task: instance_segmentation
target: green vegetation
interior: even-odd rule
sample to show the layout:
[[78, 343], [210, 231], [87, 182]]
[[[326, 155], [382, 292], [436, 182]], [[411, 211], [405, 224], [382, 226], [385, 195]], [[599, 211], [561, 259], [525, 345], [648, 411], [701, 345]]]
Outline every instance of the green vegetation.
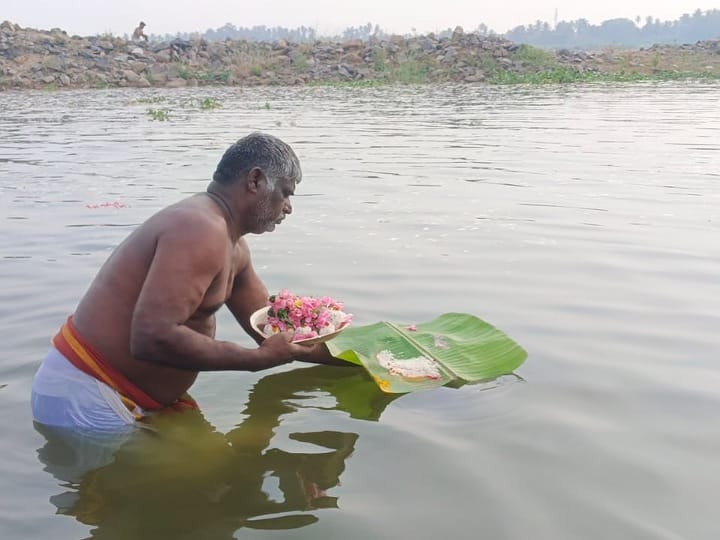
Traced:
[[187, 80], [196, 78], [195, 75], [195, 70], [188, 66], [184, 64], [176, 64], [177, 73], [180, 78]]
[[324, 87], [336, 87], [363, 88], [372, 87], [389, 86], [395, 82], [384, 78], [383, 79], [375, 78], [371, 79], [343, 80], [316, 80], [308, 83], [309, 86]]
[[228, 83], [231, 74], [229, 70], [225, 69], [226, 70], [203, 72], [200, 76], [200, 80], [211, 82], [217, 82]]
[[376, 47], [373, 51], [373, 64], [375, 72], [382, 73], [388, 70], [388, 58], [387, 51], [383, 48]]
[[198, 70], [185, 64], [176, 64], [177, 73], [179, 77], [186, 80], [194, 80], [206, 82], [218, 82], [227, 83], [230, 77], [231, 72], [227, 69], [221, 70]]
[[214, 98], [208, 97], [203, 99], [200, 103], [200, 109], [205, 110], [209, 110], [219, 108], [222, 106], [219, 101]]
[[299, 72], [303, 72], [307, 70], [310, 64], [307, 56], [302, 53], [298, 53], [292, 60], [292, 64], [295, 70]]
[[428, 82], [428, 78], [430, 71], [429, 66], [413, 58], [409, 58], [405, 61], [400, 63], [392, 68], [387, 76], [389, 80], [396, 83], [409, 84], [418, 84]]
[[152, 96], [154, 97], [139, 98], [133, 101], [132, 104], [155, 104], [165, 102], [167, 101], [167, 98], [162, 96]]
[[652, 59], [652, 65], [653, 69], [658, 70], [661, 58], [660, 52], [656, 51]]
[[151, 120], [156, 121], [170, 121], [170, 111], [166, 109], [151, 109], [146, 110], [146, 114], [150, 117]]
[[649, 74], [636, 72], [621, 72], [617, 73], [601, 72], [582, 72], [566, 67], [561, 67], [555, 69], [530, 73], [517, 73], [502, 71], [494, 73], [488, 82], [501, 85], [522, 84], [536, 85], [547, 84], [602, 82], [630, 82], [684, 80], [697, 79], [720, 80], [720, 75], [712, 73], [704, 73], [661, 71]]
[[88, 75], [87, 80], [91, 87], [97, 89], [105, 89], [110, 88], [110, 83], [105, 79], [99, 77], [89, 76]]

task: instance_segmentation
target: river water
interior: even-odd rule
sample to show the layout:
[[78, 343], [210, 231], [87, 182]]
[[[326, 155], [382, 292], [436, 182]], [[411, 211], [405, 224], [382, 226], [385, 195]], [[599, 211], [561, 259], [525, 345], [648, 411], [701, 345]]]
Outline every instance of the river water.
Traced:
[[[442, 86], [438, 87], [191, 89], [0, 93], [0, 539], [119, 539], [342, 538], [633, 539], [716, 539], [720, 534], [716, 499], [720, 482], [720, 374], [720, 87], [712, 82], [544, 87]], [[120, 441], [61, 436], [33, 425], [29, 408], [30, 383], [49, 341], [114, 246], [155, 210], [204, 188], [222, 152], [234, 140], [255, 129], [274, 133], [293, 145], [305, 169], [290, 218], [273, 233], [250, 238], [256, 268], [271, 291], [286, 287], [301, 294], [330, 295], [343, 300], [359, 325], [384, 320], [417, 324], [453, 310], [475, 314], [506, 332], [530, 353], [515, 375], [480, 384], [401, 395], [384, 394], [359, 369], [293, 364], [262, 373], [203, 373], [192, 391], [202, 413], [163, 416], [158, 432]], [[226, 311], [220, 311], [218, 337], [251, 344]], [[169, 121], [152, 121], [147, 109], [167, 109]], [[213, 98], [222, 107], [202, 110], [205, 98]]]

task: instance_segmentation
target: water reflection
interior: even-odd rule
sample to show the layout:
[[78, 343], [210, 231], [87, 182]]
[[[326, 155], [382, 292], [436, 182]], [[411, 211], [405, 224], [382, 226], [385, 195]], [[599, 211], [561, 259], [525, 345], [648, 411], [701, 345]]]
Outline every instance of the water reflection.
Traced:
[[286, 529], [306, 526], [319, 520], [318, 509], [338, 508], [338, 498], [332, 494], [355, 448], [359, 435], [352, 432], [325, 430], [291, 433], [288, 438], [303, 445], [307, 451], [292, 451], [281, 448], [274, 433], [287, 417], [312, 409], [343, 411], [355, 419], [378, 420], [388, 404], [399, 396], [382, 393], [363, 371], [325, 366], [317, 366], [268, 375], [257, 382], [249, 395], [242, 422], [227, 433], [220, 433], [197, 411], [161, 414], [152, 418], [150, 428], [109, 437], [55, 430], [35, 425], [47, 440], [38, 451], [38, 458], [66, 491], [49, 498], [59, 513], [72, 516], [80, 522], [93, 527], [93, 538], [132, 538], [136, 540], [166, 538], [197, 538], [230, 539], [239, 528]]

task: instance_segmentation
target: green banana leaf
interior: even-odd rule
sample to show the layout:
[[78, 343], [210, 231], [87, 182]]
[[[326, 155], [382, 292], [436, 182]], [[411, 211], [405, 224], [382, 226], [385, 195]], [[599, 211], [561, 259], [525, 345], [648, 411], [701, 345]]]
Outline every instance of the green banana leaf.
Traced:
[[[439, 387], [454, 382], [471, 382], [493, 378], [510, 373], [525, 361], [528, 352], [501, 331], [473, 315], [460, 313], [446, 313], [429, 322], [412, 325], [392, 323], [383, 321], [371, 325], [348, 328], [336, 337], [326, 343], [331, 354], [338, 358], [364, 367], [383, 391], [390, 393], [402, 393]], [[439, 372], [439, 377], [406, 377], [392, 373], [380, 363], [378, 356], [388, 353], [398, 362], [422, 357], [433, 360]]]

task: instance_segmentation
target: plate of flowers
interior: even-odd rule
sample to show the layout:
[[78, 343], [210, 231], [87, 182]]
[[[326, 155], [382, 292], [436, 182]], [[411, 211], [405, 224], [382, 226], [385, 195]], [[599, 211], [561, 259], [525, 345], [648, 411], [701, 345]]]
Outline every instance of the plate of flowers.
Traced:
[[283, 331], [289, 331], [294, 334], [293, 342], [309, 346], [328, 341], [339, 334], [349, 326], [352, 320], [352, 315], [345, 312], [342, 303], [328, 296], [317, 298], [310, 296], [299, 296], [284, 288], [277, 294], [271, 295], [268, 300], [268, 305], [251, 314], [250, 323], [253, 329], [266, 338]]

